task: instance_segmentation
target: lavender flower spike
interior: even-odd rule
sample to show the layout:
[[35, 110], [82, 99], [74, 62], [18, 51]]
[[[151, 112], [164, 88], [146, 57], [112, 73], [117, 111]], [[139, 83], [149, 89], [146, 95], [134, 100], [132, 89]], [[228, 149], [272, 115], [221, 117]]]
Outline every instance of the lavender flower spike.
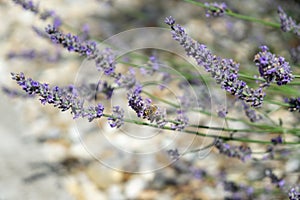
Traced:
[[61, 21], [60, 17], [57, 16], [53, 10], [41, 10], [38, 5], [39, 4], [34, 4], [33, 1], [29, 0], [11, 0], [15, 3], [23, 7], [24, 10], [28, 10], [35, 14], [35, 15], [39, 16], [41, 20], [45, 20], [49, 18], [50, 16], [53, 20], [54, 25], [55, 23], [55, 27], [57, 27], [61, 25]]
[[59, 31], [58, 30], [55, 26], [47, 25], [49, 26], [45, 29], [47, 34], [48, 34], [53, 43], [60, 44], [62, 44], [64, 48], [68, 49], [68, 51], [71, 51], [76, 52], [89, 58], [95, 58], [96, 56], [97, 51], [96, 50], [96, 43], [94, 42], [84, 42], [84, 43], [79, 41], [79, 37], [71, 34], [64, 34]]
[[279, 56], [278, 58], [275, 54], [273, 54], [267, 50], [269, 50], [270, 49], [266, 46], [261, 46], [261, 52], [255, 55], [254, 61], [259, 70], [260, 76], [265, 79], [268, 85], [272, 82], [276, 82], [278, 86], [279, 85], [284, 85], [292, 81], [294, 77], [293, 76], [288, 62], [286, 62], [284, 58]]
[[40, 11], [39, 10], [38, 6], [34, 5], [33, 1], [19, 0], [12, 0], [13, 2], [22, 6], [24, 8], [22, 9], [29, 10], [34, 13], [36, 14]]
[[75, 87], [71, 86], [67, 88], [60, 88], [57, 86], [50, 88], [48, 84], [44, 83], [40, 83], [29, 78], [26, 79], [23, 73], [17, 74], [11, 72], [12, 79], [16, 81], [28, 95], [35, 95], [39, 96], [42, 104], [52, 104], [57, 107], [63, 111], [71, 110], [74, 118], [82, 117], [83, 118], [87, 117], [90, 122], [97, 118], [101, 118], [103, 115], [104, 108], [102, 104], [99, 103], [97, 106], [91, 106], [87, 109], [83, 107], [84, 101], [79, 99], [77, 91]]
[[145, 102], [141, 96], [142, 88], [142, 86], [138, 84], [134, 86], [134, 88], [130, 90], [127, 96], [128, 102], [130, 107], [136, 112], [137, 116], [137, 117], [149, 120], [151, 123], [154, 122], [159, 126], [157, 127], [162, 127], [167, 123], [165, 119], [165, 112], [164, 112], [158, 107], [152, 104], [151, 103], [151, 99], [146, 99]]
[[207, 72], [210, 72], [212, 76], [221, 87], [223, 89], [235, 96], [239, 99], [249, 103], [254, 107], [261, 107], [265, 94], [261, 87], [255, 90], [251, 88], [244, 81], [237, 79], [239, 78], [238, 73], [239, 68], [239, 64], [235, 62], [231, 59], [223, 59], [212, 54], [212, 52], [203, 44], [198, 43], [188, 36], [184, 29], [178, 24], [175, 25], [175, 20], [171, 16], [164, 21], [172, 28], [171, 34], [172, 33], [174, 39], [179, 42], [180, 45], [183, 46], [188, 56], [190, 56], [194, 58], [199, 66], [203, 66]]
[[251, 151], [250, 147], [240, 146], [231, 146], [228, 144], [223, 142], [221, 139], [217, 138], [215, 140], [215, 144], [214, 144], [217, 149], [218, 149], [220, 153], [228, 156], [229, 157], [235, 157], [243, 161], [244, 162], [249, 159], [250, 159], [252, 154], [252, 149]]
[[109, 122], [108, 120], [109, 125], [113, 128], [114, 127], [118, 128], [122, 126], [124, 123], [124, 110], [118, 106], [114, 106], [113, 108], [113, 112], [112, 117], [110, 117], [108, 118]]
[[278, 13], [280, 18], [281, 26], [282, 31], [287, 32], [293, 31], [293, 33], [294, 33], [298, 36], [300, 36], [300, 24], [297, 24], [295, 20], [288, 16], [287, 15], [280, 6], [279, 8], [278, 6]]
[[116, 61], [115, 63], [116, 54], [115, 56], [111, 49], [107, 48], [101, 51], [96, 47], [96, 42], [92, 41], [83, 41], [85, 42], [80, 41], [79, 37], [75, 35], [69, 34], [71, 33], [65, 34], [61, 32], [54, 26], [48, 25], [48, 26], [45, 30], [49, 37], [52, 41], [53, 43], [60, 44], [69, 51], [75, 52], [90, 59], [96, 60], [95, 61], [96, 67], [98, 71], [104, 71], [105, 74], [115, 78], [117, 78], [121, 75], [115, 73], [114, 71], [116, 67]]

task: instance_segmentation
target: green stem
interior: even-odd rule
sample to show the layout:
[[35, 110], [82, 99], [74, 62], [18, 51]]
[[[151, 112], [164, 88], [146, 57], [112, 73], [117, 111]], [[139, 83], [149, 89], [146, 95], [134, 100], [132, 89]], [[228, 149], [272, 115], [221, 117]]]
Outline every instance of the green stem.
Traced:
[[[238, 19], [241, 19], [247, 21], [258, 23], [268, 26], [276, 28], [280, 28], [280, 24], [278, 23], [270, 22], [266, 21], [253, 17], [239, 14], [232, 11], [228, 9], [226, 11], [225, 9], [225, 14], [229, 16], [234, 17]], [[183, 0], [187, 2], [201, 7], [207, 9], [215, 10], [216, 8], [213, 6], [207, 6], [203, 3], [194, 1], [195, 0]]]
[[[249, 143], [266, 144], [272, 144], [272, 142], [270, 141], [259, 140], [251, 139], [247, 138], [226, 136], [222, 136], [211, 134], [207, 134], [196, 131], [188, 130], [184, 130], [180, 132], [196, 135], [203, 137], [218, 138], [222, 139], [226, 141], [236, 141]], [[158, 128], [165, 130], [169, 130], [174, 131], [171, 127], [167, 126], [159, 127], [158, 125], [138, 120], [130, 119], [126, 119], [125, 117], [124, 122], [147, 126], [151, 127]], [[282, 144], [288, 145], [292, 145], [299, 144], [299, 142], [285, 142]], [[111, 115], [107, 114], [103, 114], [104, 117], [110, 117], [115, 118]]]
[[[283, 133], [287, 134], [287, 133], [295, 135], [299, 135], [300, 131], [300, 129], [294, 129], [296, 128], [290, 129], [286, 129], [282, 127], [278, 126], [261, 124], [257, 124], [252, 122], [245, 121], [245, 120], [228, 117], [226, 117], [225, 120], [235, 121], [239, 121], [244, 123], [250, 126], [251, 127], [255, 127], [258, 129], [235, 129], [216, 127], [211, 127], [200, 125], [189, 125], [190, 127], [197, 128], [202, 128], [215, 130], [219, 130], [229, 132], [248, 132], [267, 133], [265, 132], [272, 133]], [[180, 108], [180, 106], [176, 104], [155, 96], [143, 90], [142, 92], [151, 98], [162, 102], [175, 108]], [[198, 109], [191, 109], [191, 111], [192, 111], [207, 115], [211, 117], [218, 117], [218, 116], [211, 113], [210, 112]], [[287, 106], [287, 104], [276, 102], [271, 102], [270, 100], [270, 103], [274, 103], [272, 104]]]

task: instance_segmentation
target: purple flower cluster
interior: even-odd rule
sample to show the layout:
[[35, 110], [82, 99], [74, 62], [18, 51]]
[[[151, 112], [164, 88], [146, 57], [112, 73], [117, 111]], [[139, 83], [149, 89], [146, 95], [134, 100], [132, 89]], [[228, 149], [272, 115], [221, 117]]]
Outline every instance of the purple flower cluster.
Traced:
[[226, 155], [229, 157], [234, 157], [239, 159], [243, 161], [244, 162], [249, 159], [250, 159], [252, 154], [252, 149], [251, 151], [250, 147], [242, 146], [231, 146], [228, 144], [223, 142], [221, 139], [217, 138], [216, 137], [214, 146], [219, 150], [219, 153]]
[[265, 172], [265, 176], [270, 178], [272, 183], [273, 184], [280, 188], [282, 188], [285, 184], [285, 180], [283, 179], [278, 178], [273, 172], [271, 169], [266, 169]]
[[15, 3], [23, 7], [23, 9], [28, 10], [29, 10], [34, 13], [37, 14], [39, 11], [38, 5], [37, 7], [33, 2], [34, 1], [29, 0], [31, 1], [21, 0], [11, 0]]
[[[289, 191], [288, 195], [290, 200], [300, 200], [300, 191], [297, 191], [296, 187], [292, 187]], [[299, 186], [298, 188], [300, 188]]]
[[146, 66], [148, 68], [143, 68], [142, 66], [141, 71], [141, 73], [145, 75], [148, 74], [148, 75], [152, 75], [159, 70], [160, 66], [159, 65], [158, 58], [155, 56], [153, 55], [149, 57], [149, 60]]
[[92, 41], [80, 41], [79, 37], [75, 35], [69, 34], [71, 33], [65, 34], [61, 32], [54, 26], [48, 25], [48, 26], [45, 30], [49, 37], [52, 41], [53, 43], [60, 44], [69, 51], [78, 53], [83, 56], [87, 57], [89, 59], [94, 59], [95, 61], [96, 67], [98, 71], [104, 71], [105, 74], [116, 78], [120, 76], [120, 74], [115, 74], [115, 70], [116, 64], [115, 60], [116, 56], [115, 55], [110, 48], [104, 48], [106, 49], [100, 51], [96, 46], [96, 42]]
[[73, 35], [69, 33], [70, 34], [64, 34], [59, 31], [56, 27], [49, 25], [47, 26], [45, 30], [46, 32], [49, 36], [53, 43], [60, 44], [62, 44], [64, 48], [68, 49], [68, 51], [76, 52], [89, 58], [95, 58], [96, 56], [96, 43], [94, 42], [82, 42], [80, 41], [78, 36]]
[[212, 54], [212, 52], [203, 44], [198, 43], [188, 36], [184, 29], [178, 24], [175, 25], [175, 21], [173, 17], [168, 17], [165, 21], [172, 29], [172, 34], [174, 39], [179, 42], [180, 45], [183, 46], [187, 54], [195, 59], [199, 66], [203, 66], [207, 72], [210, 72], [212, 76], [221, 87], [223, 89], [235, 96], [239, 99], [249, 103], [254, 107], [261, 107], [265, 94], [261, 87], [255, 90], [249, 87], [244, 81], [240, 80], [238, 74], [239, 68], [239, 64], [235, 63], [232, 59], [223, 59]]
[[145, 104], [140, 94], [141, 94], [142, 90], [142, 86], [140, 85], [135, 85], [131, 92], [129, 92], [127, 97], [129, 105], [136, 113], [138, 117], [142, 117], [144, 112], [145, 106], [144, 106]]
[[293, 112], [296, 111], [300, 112], [300, 97], [296, 97], [298, 98], [287, 98], [286, 97], [285, 102], [289, 104], [289, 111]]
[[171, 128], [174, 130], [181, 131], [186, 127], [189, 121], [188, 117], [186, 115], [182, 110], [178, 110], [177, 112], [177, 116], [175, 120], [175, 123], [174, 121], [172, 125], [171, 123]]
[[87, 117], [89, 121], [90, 122], [95, 119], [100, 118], [103, 116], [104, 107], [103, 105], [99, 103], [98, 105], [94, 106], [90, 106], [86, 109], [81, 111], [82, 118]]
[[271, 141], [274, 145], [281, 144], [283, 143], [283, 139], [279, 134], [279, 136], [272, 138]]
[[284, 58], [280, 56], [278, 57], [270, 52], [269, 53], [269, 48], [266, 46], [261, 46], [261, 52], [255, 55], [254, 61], [259, 70], [260, 76], [266, 80], [268, 86], [271, 82], [276, 82], [278, 86], [279, 85], [284, 85], [292, 81], [294, 77], [293, 76], [288, 62], [286, 62]]
[[99, 104], [95, 106], [90, 106], [87, 108], [83, 107], [84, 102], [78, 98], [78, 92], [74, 86], [70, 86], [67, 88], [62, 89], [57, 86], [50, 88], [48, 84], [44, 83], [40, 83], [31, 79], [31, 78], [26, 79], [23, 73], [18, 74], [12, 73], [12, 79], [15, 80], [28, 95], [38, 95], [42, 104], [52, 104], [57, 107], [63, 111], [71, 110], [71, 112], [73, 115], [74, 119], [80, 117], [84, 118], [87, 117], [90, 122], [97, 118], [101, 118], [103, 115], [104, 108], [102, 104]]
[[285, 13], [281, 7], [278, 7], [278, 12], [280, 19], [281, 25], [281, 29], [285, 32], [293, 31], [293, 33], [294, 33], [298, 36], [300, 36], [300, 24], [297, 24], [295, 20], [291, 17], [290, 17]]
[[119, 106], [115, 106], [114, 105], [112, 113], [113, 112], [112, 116], [108, 118], [109, 121], [108, 122], [112, 128], [114, 127], [118, 128], [122, 126], [124, 123], [124, 110]]
[[218, 3], [214, 2], [216, 3], [205, 3], [206, 9], [206, 17], [211, 17], [211, 16], [215, 17], [219, 17], [224, 16], [225, 12], [226, 12], [227, 6], [225, 3]]
[[7, 54], [7, 58], [10, 59], [14, 59], [18, 58], [23, 59], [29, 59], [29, 60], [37, 58], [41, 59], [41, 58], [46, 60], [49, 62], [54, 62], [58, 61], [61, 57], [61, 55], [59, 51], [58, 51], [53, 55], [51, 55], [49, 51], [38, 51], [33, 49], [30, 49], [19, 52], [11, 52]]
[[251, 122], [256, 122], [262, 119], [262, 116], [256, 113], [256, 111], [250, 108], [251, 107], [246, 104], [247, 103], [242, 102], [243, 108], [246, 115]]
[[178, 160], [180, 157], [180, 153], [179, 155], [178, 149], [171, 149], [167, 151], [168, 154], [172, 160]]
[[10, 97], [18, 97], [25, 98], [34, 97], [34, 95], [29, 95], [25, 93], [21, 92], [17, 90], [15, 90], [11, 88], [5, 86], [1, 86], [3, 87], [1, 88], [3, 93], [4, 93]]
[[150, 121], [151, 123], [154, 122], [160, 127], [162, 127], [167, 123], [165, 119], [165, 113], [160, 110], [157, 106], [153, 105], [151, 99], [145, 99], [147, 100], [143, 100], [142, 96], [141, 98], [142, 86], [137, 84], [128, 94], [128, 97], [127, 95], [129, 105], [136, 113], [138, 117], [146, 119]]
[[300, 62], [300, 45], [294, 48], [290, 49], [290, 53], [292, 61], [294, 64], [299, 64]]
[[134, 69], [130, 68], [128, 72], [125, 74], [123, 74], [116, 78], [115, 82], [116, 82], [119, 87], [124, 87], [128, 89], [130, 89], [136, 85], [136, 82], [135, 73]]
[[52, 16], [53, 20], [53, 23], [55, 27], [59, 27], [62, 24], [61, 21], [60, 17], [57, 16], [53, 10], [45, 10], [41, 11], [39, 7], [32, 2], [34, 1], [28, 0], [30, 1], [22, 0], [11, 0], [15, 3], [23, 7], [23, 9], [28, 10], [32, 12], [40, 17], [40, 19], [45, 20]]

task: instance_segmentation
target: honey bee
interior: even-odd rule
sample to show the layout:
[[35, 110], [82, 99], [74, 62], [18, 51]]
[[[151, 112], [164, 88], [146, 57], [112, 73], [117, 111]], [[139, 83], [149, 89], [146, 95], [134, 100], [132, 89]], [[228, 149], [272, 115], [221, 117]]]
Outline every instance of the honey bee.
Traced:
[[156, 112], [158, 108], [156, 105], [152, 105], [152, 104], [148, 106], [143, 112], [143, 116], [144, 120], [145, 118], [149, 118], [153, 116]]

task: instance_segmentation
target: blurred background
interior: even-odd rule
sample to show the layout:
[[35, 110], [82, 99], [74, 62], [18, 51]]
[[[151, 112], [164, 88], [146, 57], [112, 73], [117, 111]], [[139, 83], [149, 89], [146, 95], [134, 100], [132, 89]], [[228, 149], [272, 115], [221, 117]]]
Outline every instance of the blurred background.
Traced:
[[[222, 183], [217, 181], [225, 170], [230, 180], [258, 180], [264, 169], [257, 163], [243, 163], [238, 160], [227, 158], [214, 151], [206, 156], [200, 158], [195, 154], [189, 154], [174, 162], [167, 155], [168, 148], [153, 157], [141, 160], [133, 156], [125, 156], [109, 147], [114, 142], [122, 147], [137, 151], [145, 149], [144, 143], [130, 143], [118, 134], [118, 130], [109, 128], [106, 122], [94, 123], [89, 126], [80, 121], [74, 122], [69, 112], [63, 113], [49, 105], [41, 105], [38, 98], [17, 97], [13, 94], [8, 94], [2, 90], [0, 94], [0, 111], [1, 115], [0, 130], [0, 200], [21, 199], [132, 199], [223, 199], [227, 194], [224, 190]], [[241, 64], [241, 68], [250, 73], [254, 70], [253, 57], [261, 44], [267, 44], [274, 52], [291, 60], [289, 49], [298, 45], [300, 41], [289, 35], [284, 34], [279, 30], [227, 17], [215, 18], [206, 18], [204, 9], [180, 0], [146, 0], [142, 1], [136, 0], [45, 0], [36, 2], [41, 9], [53, 10], [62, 20], [62, 29], [65, 33], [71, 32], [99, 42], [126, 30], [145, 27], [165, 27], [164, 22], [165, 17], [172, 16], [182, 25], [193, 38], [205, 44], [219, 56], [233, 59]], [[0, 0], [0, 81], [1, 87], [18, 88], [10, 77], [11, 72], [23, 72], [29, 77], [55, 85], [64, 85], [73, 84], [84, 59], [76, 54], [68, 52], [59, 46], [55, 46], [48, 40], [36, 34], [33, 27], [43, 30], [52, 20], [43, 21], [32, 13], [24, 10], [12, 1]], [[260, 1], [225, 1], [233, 11], [271, 21], [279, 22], [276, 9], [280, 4], [288, 13], [292, 13], [295, 19], [300, 19], [299, 1], [276, 1], [270, 0]], [[175, 144], [192, 141], [195, 148], [203, 144], [203, 140], [190, 136], [177, 134], [175, 138], [165, 134], [152, 141], [146, 147], [151, 148], [162, 146], [170, 141], [176, 140]], [[292, 171], [299, 166], [299, 160], [293, 159], [283, 162], [269, 162], [269, 166], [278, 166], [279, 169]], [[136, 126], [128, 126], [126, 132], [161, 133], [154, 129], [141, 128]], [[130, 173], [135, 169], [156, 169], [146, 173]], [[106, 161], [102, 164], [98, 158], [102, 158]], [[95, 158], [94, 152], [100, 153]], [[272, 194], [265, 194], [266, 199]], [[201, 119], [204, 124], [207, 119]], [[253, 146], [260, 150], [259, 146]], [[115, 168], [110, 166], [120, 166]]]

